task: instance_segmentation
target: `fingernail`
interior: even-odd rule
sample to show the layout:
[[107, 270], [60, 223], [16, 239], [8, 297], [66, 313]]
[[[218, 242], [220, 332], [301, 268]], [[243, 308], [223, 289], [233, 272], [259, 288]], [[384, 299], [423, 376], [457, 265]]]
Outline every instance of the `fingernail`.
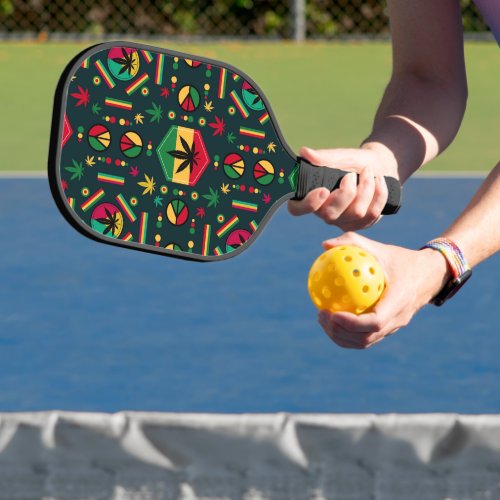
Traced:
[[322, 201], [327, 199], [330, 194], [330, 192], [326, 189], [322, 189], [319, 193], [318, 195], [320, 199]]

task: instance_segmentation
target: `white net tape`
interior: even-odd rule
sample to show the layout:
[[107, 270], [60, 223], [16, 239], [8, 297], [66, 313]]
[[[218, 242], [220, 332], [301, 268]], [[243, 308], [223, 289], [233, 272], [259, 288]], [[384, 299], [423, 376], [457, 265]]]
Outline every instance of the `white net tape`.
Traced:
[[0, 500], [192, 500], [196, 499], [289, 500], [500, 500], [500, 415], [473, 416], [446, 414], [403, 415], [333, 414], [324, 415], [280, 414], [255, 415], [130, 413], [109, 414], [42, 412], [43, 413], [0, 414]]

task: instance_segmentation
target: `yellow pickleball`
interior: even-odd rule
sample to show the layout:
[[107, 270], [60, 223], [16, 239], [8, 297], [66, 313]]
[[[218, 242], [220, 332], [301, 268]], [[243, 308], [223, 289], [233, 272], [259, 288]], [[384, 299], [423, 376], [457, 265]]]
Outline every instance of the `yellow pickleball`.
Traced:
[[338, 246], [326, 251], [316, 259], [310, 270], [308, 280], [308, 290], [314, 304], [320, 309], [325, 309], [333, 312], [346, 311], [358, 314], [366, 312], [377, 303], [385, 288], [385, 279], [382, 267], [375, 257], [365, 250], [355, 246]]

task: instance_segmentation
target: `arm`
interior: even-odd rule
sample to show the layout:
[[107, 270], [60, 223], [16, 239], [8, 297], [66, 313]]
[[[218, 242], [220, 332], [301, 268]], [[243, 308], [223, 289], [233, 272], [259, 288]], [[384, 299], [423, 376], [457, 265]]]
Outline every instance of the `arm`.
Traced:
[[364, 142], [363, 148], [385, 151], [387, 160], [403, 182], [418, 168], [438, 155], [451, 143], [459, 129], [465, 110], [467, 91], [459, 1], [453, 0], [442, 0], [438, 2], [428, 0], [412, 2], [407, 0], [389, 0], [388, 5], [393, 43], [393, 73], [375, 117], [372, 133]]
[[289, 203], [289, 210], [294, 216], [314, 212], [328, 223], [337, 225], [346, 231], [370, 226], [378, 219], [387, 198], [387, 192], [380, 178], [384, 175], [394, 176], [404, 182], [417, 168], [430, 160], [446, 148], [456, 135], [465, 110], [467, 92], [460, 13], [458, 0], [389, 0], [388, 4], [393, 44], [393, 68], [392, 75], [375, 117], [372, 131], [359, 149], [328, 149], [314, 151], [304, 147], [299, 153], [314, 164], [330, 166], [358, 172], [361, 178], [357, 187], [354, 176], [346, 176], [339, 189], [330, 194], [323, 187], [312, 192], [303, 200]]
[[[430, 249], [417, 251], [378, 243], [353, 233], [347, 233], [340, 237], [324, 243], [326, 248], [343, 244], [355, 244], [365, 248], [378, 258], [386, 273], [387, 287], [381, 300], [376, 306], [373, 312], [358, 316], [348, 313], [339, 313], [333, 314], [322, 310], [318, 319], [328, 335], [340, 346], [354, 348], [365, 348], [371, 346], [410, 322], [415, 313], [433, 298], [450, 278], [450, 273], [445, 259], [440, 253]], [[441, 235], [454, 241], [461, 248], [471, 268], [500, 250], [500, 163], [498, 163], [483, 183], [461, 215]]]

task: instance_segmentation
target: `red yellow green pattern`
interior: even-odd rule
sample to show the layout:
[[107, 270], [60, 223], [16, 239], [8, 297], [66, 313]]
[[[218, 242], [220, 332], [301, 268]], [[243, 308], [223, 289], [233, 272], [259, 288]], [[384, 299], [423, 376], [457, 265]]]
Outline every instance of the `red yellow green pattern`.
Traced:
[[99, 240], [160, 253], [201, 260], [217, 260], [239, 253], [262, 227], [277, 204], [293, 196], [294, 188], [289, 181], [298, 167], [296, 158], [286, 145], [273, 120], [272, 112], [262, 93], [250, 79], [234, 68], [219, 62], [135, 43], [117, 44], [109, 42], [87, 49], [68, 66], [59, 84], [58, 93], [61, 103], [60, 115], [55, 117], [56, 139], [53, 143], [52, 190], [61, 209], [66, 211], [79, 230]]

